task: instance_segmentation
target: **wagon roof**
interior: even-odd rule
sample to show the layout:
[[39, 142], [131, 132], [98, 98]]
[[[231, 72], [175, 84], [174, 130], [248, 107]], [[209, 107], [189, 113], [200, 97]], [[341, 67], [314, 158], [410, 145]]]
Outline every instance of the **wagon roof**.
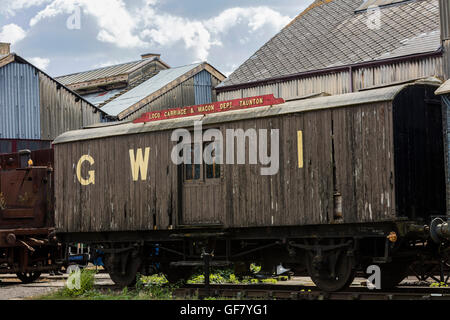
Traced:
[[269, 106], [233, 111], [181, 118], [136, 124], [131, 122], [125, 123], [121, 122], [109, 123], [74, 131], [67, 132], [57, 137], [53, 144], [59, 144], [87, 140], [157, 131], [173, 130], [179, 128], [188, 128], [193, 127], [195, 121], [202, 121], [202, 125], [209, 125], [243, 120], [269, 117], [286, 114], [297, 113], [334, 108], [353, 106], [365, 104], [391, 101], [404, 89], [409, 86], [423, 84], [438, 86], [440, 85], [433, 78], [409, 83], [346, 94], [320, 97], [301, 100], [293, 100], [279, 105]]

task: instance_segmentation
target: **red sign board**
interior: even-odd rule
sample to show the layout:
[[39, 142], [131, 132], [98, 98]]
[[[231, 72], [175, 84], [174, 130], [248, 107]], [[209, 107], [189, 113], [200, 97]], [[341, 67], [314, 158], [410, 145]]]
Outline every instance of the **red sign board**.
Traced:
[[267, 95], [219, 102], [208, 104], [184, 107], [165, 110], [146, 113], [140, 118], [135, 120], [134, 123], [141, 123], [186, 117], [193, 116], [203, 115], [222, 112], [266, 106], [282, 104], [286, 101], [280, 98], [275, 98], [273, 94], [271, 95]]

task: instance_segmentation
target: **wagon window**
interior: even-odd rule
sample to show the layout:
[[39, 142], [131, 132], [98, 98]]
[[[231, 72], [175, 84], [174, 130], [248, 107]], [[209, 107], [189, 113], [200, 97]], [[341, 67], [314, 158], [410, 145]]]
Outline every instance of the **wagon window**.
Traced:
[[[221, 168], [220, 164], [217, 164], [216, 161], [216, 156], [214, 152], [212, 155], [213, 160], [213, 164], [205, 164], [206, 170], [206, 175], [205, 173], [206, 179], [217, 179], [221, 178]], [[209, 145], [207, 144], [206, 144], [205, 147]]]
[[199, 153], [201, 152], [200, 148], [195, 148], [192, 144], [188, 149], [191, 153], [191, 163], [185, 164], [184, 168], [185, 176], [185, 181], [189, 181], [200, 180], [201, 178], [201, 165], [199, 164], [194, 164], [195, 154], [196, 152]]

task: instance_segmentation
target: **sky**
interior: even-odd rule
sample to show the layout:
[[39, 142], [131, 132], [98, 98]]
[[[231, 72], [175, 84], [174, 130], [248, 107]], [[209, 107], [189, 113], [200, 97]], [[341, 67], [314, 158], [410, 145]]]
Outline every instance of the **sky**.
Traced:
[[231, 73], [310, 4], [314, 0], [137, 0], [0, 0], [0, 42], [12, 42], [12, 50], [52, 76], [58, 76], [140, 59], [140, 55], [146, 53], [159, 53], [163, 61], [173, 67], [185, 65], [201, 61], [207, 61], [227, 76]]

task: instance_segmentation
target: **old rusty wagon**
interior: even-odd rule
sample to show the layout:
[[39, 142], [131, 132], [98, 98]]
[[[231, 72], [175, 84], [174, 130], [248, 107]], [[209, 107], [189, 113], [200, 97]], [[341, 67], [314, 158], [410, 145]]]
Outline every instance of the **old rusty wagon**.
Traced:
[[[66, 242], [84, 242], [96, 248], [104, 258], [106, 268], [115, 282], [124, 285], [132, 283], [137, 273], [165, 272], [170, 280], [184, 278], [213, 253], [212, 265], [224, 265], [233, 263], [236, 267], [259, 261], [266, 270], [281, 263], [296, 269], [306, 268], [315, 283], [322, 289], [332, 291], [344, 288], [353, 280], [356, 270], [364, 270], [369, 265], [378, 264], [382, 271], [382, 286], [395, 286], [404, 278], [407, 268], [420, 260], [433, 261], [445, 238], [437, 244], [430, 240], [430, 223], [436, 216], [446, 216], [446, 193], [442, 120], [440, 102], [434, 95], [435, 85], [425, 82], [417, 82], [340, 95], [292, 100], [281, 104], [224, 112], [140, 123], [110, 124], [65, 133], [54, 141], [55, 157], [55, 218], [58, 235]], [[254, 150], [250, 143], [245, 143], [246, 163], [175, 164], [171, 157], [175, 146], [181, 141], [172, 141], [174, 130], [184, 128], [193, 130], [195, 121], [202, 121], [203, 130], [214, 129], [225, 137], [229, 129], [249, 135], [249, 129], [268, 130], [265, 138], [270, 146], [272, 159], [279, 158], [279, 169], [274, 174], [262, 175], [260, 170], [269, 166], [263, 161], [251, 162]], [[441, 223], [434, 235], [443, 236], [447, 224]], [[203, 139], [199, 147], [201, 151], [215, 140]], [[241, 100], [241, 105], [249, 103], [247, 98]]]
[[64, 253], [62, 247], [57, 243], [54, 225], [53, 161], [53, 150], [45, 150], [35, 151], [23, 150], [18, 153], [1, 155], [0, 160], [0, 273], [16, 273], [20, 280], [26, 283], [35, 281], [42, 272], [56, 271], [61, 268]]

